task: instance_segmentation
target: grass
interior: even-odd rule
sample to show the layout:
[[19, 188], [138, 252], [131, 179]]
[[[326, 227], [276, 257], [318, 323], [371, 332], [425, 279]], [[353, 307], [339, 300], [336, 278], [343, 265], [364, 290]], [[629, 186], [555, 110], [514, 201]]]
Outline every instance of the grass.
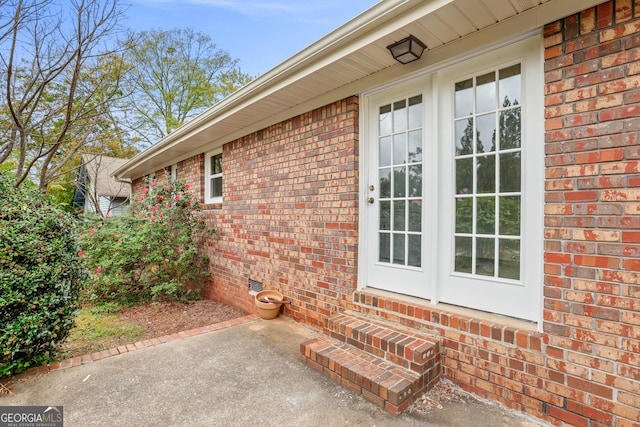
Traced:
[[107, 349], [118, 345], [123, 342], [136, 342], [143, 336], [145, 331], [142, 327], [125, 322], [118, 315], [112, 314], [116, 307], [97, 306], [99, 307], [82, 308], [75, 320], [76, 326], [71, 330], [67, 339], [61, 350], [61, 358], [71, 357], [77, 355], [90, 353]]

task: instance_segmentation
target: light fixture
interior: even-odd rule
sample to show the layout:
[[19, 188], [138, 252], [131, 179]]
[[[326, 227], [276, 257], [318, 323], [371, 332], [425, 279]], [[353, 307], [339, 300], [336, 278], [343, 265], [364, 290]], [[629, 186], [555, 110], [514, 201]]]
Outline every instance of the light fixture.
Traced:
[[403, 64], [407, 64], [420, 58], [423, 52], [426, 48], [426, 45], [413, 35], [409, 35], [409, 36], [399, 41], [388, 46], [387, 47], [391, 53], [394, 59]]

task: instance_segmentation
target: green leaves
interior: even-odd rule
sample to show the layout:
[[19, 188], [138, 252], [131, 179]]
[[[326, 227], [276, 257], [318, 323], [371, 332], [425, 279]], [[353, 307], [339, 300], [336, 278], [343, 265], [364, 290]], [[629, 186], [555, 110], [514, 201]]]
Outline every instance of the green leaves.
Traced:
[[78, 257], [79, 247], [75, 238], [76, 222], [71, 216], [43, 202], [41, 193], [22, 187], [16, 190], [7, 172], [0, 172], [0, 226], [0, 377], [15, 374], [31, 366], [44, 363], [54, 356], [58, 344], [64, 340], [72, 326], [80, 292], [86, 281], [87, 275], [83, 263]]
[[150, 299], [183, 299], [194, 296], [201, 284], [208, 276], [208, 259], [201, 255], [201, 244], [207, 228], [199, 212], [199, 204], [193, 198], [186, 185], [168, 178], [164, 184], [150, 183], [145, 196], [133, 202], [129, 215], [101, 219], [97, 223], [89, 224], [82, 234], [83, 257], [93, 275], [93, 281], [89, 288], [91, 298], [101, 301], [111, 301], [121, 303]]

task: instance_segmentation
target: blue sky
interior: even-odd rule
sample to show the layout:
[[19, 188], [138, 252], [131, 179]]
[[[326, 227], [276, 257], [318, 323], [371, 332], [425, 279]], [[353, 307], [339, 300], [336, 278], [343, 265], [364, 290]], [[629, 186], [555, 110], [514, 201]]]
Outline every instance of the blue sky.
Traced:
[[189, 27], [210, 36], [218, 48], [227, 51], [231, 56], [240, 60], [240, 67], [243, 72], [255, 77], [264, 73], [348, 21], [375, 4], [378, 0], [326, 0], [316, 1], [294, 0], [129, 0], [130, 6], [125, 13], [128, 18], [122, 24], [134, 30], [185, 28]]

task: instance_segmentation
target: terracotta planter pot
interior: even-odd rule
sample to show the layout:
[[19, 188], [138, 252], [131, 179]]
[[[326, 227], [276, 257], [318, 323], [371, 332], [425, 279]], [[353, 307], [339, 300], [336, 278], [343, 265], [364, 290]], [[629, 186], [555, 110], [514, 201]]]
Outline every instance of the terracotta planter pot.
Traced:
[[[276, 291], [261, 291], [255, 295], [255, 301], [258, 312], [261, 317], [266, 320], [274, 319], [278, 316], [282, 303], [276, 303], [279, 301], [283, 301], [284, 297], [282, 294]], [[276, 302], [264, 302], [260, 300], [266, 298], [265, 297]]]

